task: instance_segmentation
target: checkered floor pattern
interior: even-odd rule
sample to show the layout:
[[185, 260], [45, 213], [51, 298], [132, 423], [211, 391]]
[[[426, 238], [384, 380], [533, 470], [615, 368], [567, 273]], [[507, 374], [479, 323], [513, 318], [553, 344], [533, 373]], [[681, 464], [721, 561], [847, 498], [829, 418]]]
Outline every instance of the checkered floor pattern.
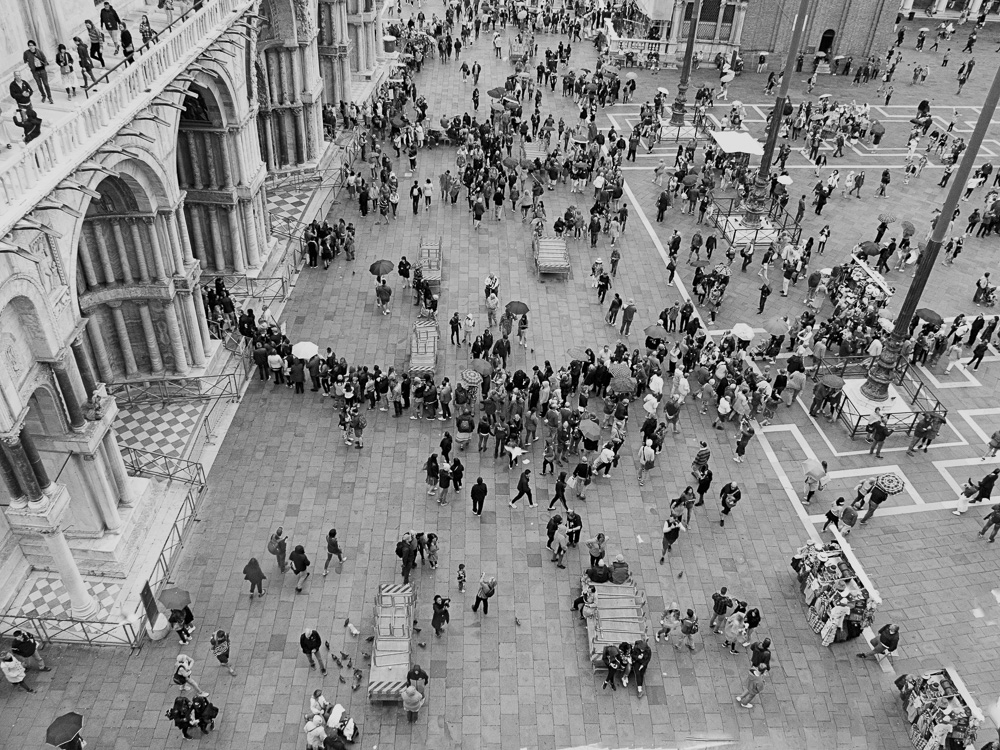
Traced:
[[[32, 575], [24, 586], [29, 590], [22, 598], [16, 614], [26, 616], [49, 617], [59, 619], [68, 618], [72, 615], [70, 597], [59, 578], [55, 574], [39, 572]], [[91, 594], [100, 603], [101, 611], [93, 616], [95, 620], [109, 619], [121, 589], [121, 584], [100, 580], [84, 580]]]
[[121, 407], [114, 425], [121, 444], [134, 449], [181, 457], [186, 456], [198, 434], [197, 428], [200, 417], [207, 404], [180, 403], [176, 404]]
[[295, 222], [300, 222], [308, 202], [319, 182], [308, 182], [300, 185], [291, 186], [286, 189], [278, 188], [268, 192], [268, 209], [273, 218]]

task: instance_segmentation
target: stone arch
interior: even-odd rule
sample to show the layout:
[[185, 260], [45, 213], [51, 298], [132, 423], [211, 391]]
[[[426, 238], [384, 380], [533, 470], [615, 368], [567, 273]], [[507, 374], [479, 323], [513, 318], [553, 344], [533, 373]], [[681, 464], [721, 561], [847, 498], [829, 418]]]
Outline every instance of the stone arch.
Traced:
[[0, 401], [0, 430], [7, 432], [12, 429], [26, 409], [30, 397], [39, 383], [48, 376], [47, 369], [39, 365], [39, 361], [54, 360], [60, 348], [55, 336], [55, 326], [43, 290], [29, 277], [18, 274], [7, 280], [0, 288]]
[[69, 432], [69, 424], [66, 413], [60, 398], [57, 394], [51, 381], [39, 382], [26, 399], [28, 409], [25, 419], [24, 426], [32, 435], [53, 437]]

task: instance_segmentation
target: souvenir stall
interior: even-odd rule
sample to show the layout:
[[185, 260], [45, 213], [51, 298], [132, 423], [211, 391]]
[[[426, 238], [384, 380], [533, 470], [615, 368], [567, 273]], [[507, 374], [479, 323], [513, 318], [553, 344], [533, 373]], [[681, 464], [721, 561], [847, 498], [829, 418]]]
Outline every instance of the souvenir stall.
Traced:
[[823, 544], [810, 542], [799, 549], [792, 558], [791, 567], [796, 571], [802, 593], [808, 609], [807, 617], [813, 630], [821, 636], [823, 645], [854, 639], [862, 635], [862, 631], [872, 623], [875, 612], [882, 600], [854, 554], [842, 540]]
[[845, 303], [846, 307], [863, 310], [871, 306], [878, 310], [887, 305], [895, 290], [887, 284], [882, 274], [876, 271], [863, 259], [855, 255], [849, 263], [831, 269], [831, 282], [828, 288], [834, 304]]
[[894, 682], [900, 692], [909, 727], [909, 736], [914, 747], [918, 750], [958, 750], [974, 746], [978, 729], [985, 718], [954, 669], [948, 667], [917, 675], [903, 674]]

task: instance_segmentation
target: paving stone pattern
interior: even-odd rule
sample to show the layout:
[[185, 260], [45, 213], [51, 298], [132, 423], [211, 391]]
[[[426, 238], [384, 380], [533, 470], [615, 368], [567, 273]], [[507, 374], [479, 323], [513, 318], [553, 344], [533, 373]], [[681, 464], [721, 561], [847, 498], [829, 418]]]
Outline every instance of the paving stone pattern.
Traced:
[[[370, 412], [363, 451], [344, 446], [330, 400], [254, 381], [237, 414], [209, 479], [212, 485], [175, 582], [192, 590], [200, 628], [187, 651], [197, 658], [195, 676], [223, 710], [216, 735], [205, 740], [223, 748], [301, 748], [301, 721], [311, 690], [320, 685], [360, 721], [364, 746], [485, 749], [664, 746], [716, 739], [743, 748], [902, 748], [910, 746], [889, 674], [854, 657], [858, 642], [823, 648], [809, 627], [788, 558], [808, 536], [761, 443], [773, 447], [781, 470], [797, 488], [802, 449], [784, 433], [761, 434], [741, 466], [729, 460], [733, 434], [718, 433], [690, 401], [681, 414], [681, 436], [669, 438], [650, 481], [640, 488], [629, 459], [580, 504], [585, 538], [604, 530], [611, 554], [623, 553], [649, 599], [651, 629], [664, 603], [696, 608], [703, 625], [694, 654], [655, 646], [645, 699], [632, 691], [603, 692], [588, 663], [585, 631], [569, 608], [588, 558], [574, 549], [561, 572], [544, 555], [545, 509], [507, 508], [517, 478], [488, 454], [462, 453], [468, 484], [481, 474], [491, 488], [482, 519], [471, 516], [466, 489], [441, 509], [426, 497], [421, 466], [448, 426]], [[416, 257], [421, 238], [443, 238], [440, 375], [459, 375], [468, 355], [448, 342], [447, 317], [471, 311], [485, 325], [481, 282], [490, 271], [500, 275], [502, 301], [521, 299], [531, 307], [530, 350], [515, 349], [512, 367], [564, 362], [569, 345], [616, 343], [587, 277], [594, 256], [611, 254], [605, 237], [595, 249], [570, 240], [573, 273], [568, 281], [536, 278], [531, 267], [528, 227], [509, 214], [476, 233], [464, 202], [412, 215], [404, 196], [398, 221], [377, 228], [353, 206], [337, 205], [331, 219], [343, 217], [359, 226], [358, 260], [302, 273], [285, 315], [292, 340], [312, 340], [358, 363], [404, 366], [415, 307], [395, 276], [391, 316], [377, 315], [368, 264], [379, 258]], [[887, 603], [877, 619], [901, 622], [904, 634], [897, 672], [955, 664], [984, 705], [998, 690], [990, 669], [997, 650], [993, 549], [975, 538], [975, 518], [936, 511], [876, 519], [851, 539]], [[3, 692], [4, 718], [25, 744], [41, 744], [45, 717], [76, 707], [88, 714], [88, 739], [97, 747], [175, 747], [181, 738], [162, 714], [176, 694], [169, 677], [177, 647], [172, 638], [135, 653], [53, 649], [54, 672], [28, 679], [42, 689], [34, 696]], [[400, 580], [393, 545], [406, 528], [438, 533], [441, 540], [440, 568], [417, 570], [419, 634], [412, 656], [432, 674], [428, 703], [412, 726], [397, 707], [372, 707], [332, 673], [322, 680], [298, 653], [297, 636], [305, 626], [316, 626], [333, 648], [361, 661], [378, 583]], [[710, 594], [723, 585], [762, 610], [761, 636], [774, 640], [773, 670], [764, 693], [752, 712], [736, 706], [748, 659], [729, 655], [708, 628]], [[658, 565], [658, 533], [669, 500], [687, 485], [690, 459], [703, 435], [712, 445], [716, 489], [732, 478], [743, 484], [745, 498], [725, 528], [719, 528], [715, 490], [664, 566]], [[637, 333], [678, 296], [633, 205], [614, 290], [638, 304]], [[832, 223], [829, 259], [844, 259], [858, 232], [873, 230], [883, 202], [920, 223], [944, 196], [924, 179], [882, 202], [833, 200], [820, 218], [807, 214], [806, 234]], [[992, 253], [988, 242], [973, 240], [955, 268], [936, 269], [932, 304], [945, 316], [966, 308], [975, 270]], [[952, 415], [969, 444], [913, 459], [889, 452], [928, 501], [949, 498], [949, 487], [928, 459], [973, 458], [981, 448], [967, 423]], [[430, 104], [431, 119], [468, 109], [472, 84], [461, 82], [457, 64], [430, 63], [416, 82]], [[279, 524], [311, 554], [315, 572], [300, 596], [265, 551], [267, 535]], [[796, 425], [817, 455], [839, 471], [872, 466], [867, 456], [833, 456], [801, 408], [781, 409], [776, 424]], [[737, 272], [716, 327], [755, 317], [756, 283]], [[988, 362], [977, 374], [984, 387], [952, 390], [942, 396], [951, 409], [993, 407], [997, 365]], [[218, 668], [208, 650], [208, 633], [218, 625], [233, 633], [237, 678]], [[323, 535], [336, 526], [348, 559], [341, 572], [321, 577]], [[258, 556], [269, 579], [266, 598], [249, 602], [241, 571], [249, 556]], [[498, 575], [499, 588], [488, 616], [469, 609], [480, 572]], [[480, 40], [469, 54], [484, 64], [483, 92], [511, 69]], [[453, 597], [451, 625], [441, 640], [430, 629], [430, 599], [436, 592]], [[455, 165], [453, 149], [421, 152], [416, 177], [421, 181]], [[642, 171], [632, 171], [628, 183], [650, 220], [656, 189]], [[731, 96], [762, 101], [763, 76], [747, 73], [735, 83]], [[687, 239], [696, 227], [675, 209], [655, 231], [662, 243], [676, 226]], [[539, 446], [528, 453], [538, 505], [547, 502], [553, 481], [538, 476]], [[659, 85], [676, 86], [676, 73], [641, 74], [639, 101]], [[551, 217], [578, 198], [562, 186], [544, 196]], [[802, 310], [799, 291], [770, 301], [767, 314]], [[577, 115], [570, 102], [557, 96], [542, 105], [569, 120]], [[838, 454], [860, 449], [835, 429], [826, 430]], [[899, 85], [894, 103], [914, 103], [927, 92]], [[459, 562], [467, 565], [470, 591], [458, 594], [454, 576]], [[575, 46], [573, 64], [594, 66], [592, 46]], [[350, 638], [343, 624], [348, 617], [362, 629], [362, 639]], [[839, 480], [819, 498], [822, 509], [845, 482]], [[995, 31], [991, 25], [979, 43], [985, 57]], [[976, 603], [988, 610], [982, 619], [970, 614]], [[994, 429], [988, 416], [976, 422], [988, 433]], [[963, 104], [979, 94], [967, 86]], [[714, 76], [703, 68], [694, 82]]]

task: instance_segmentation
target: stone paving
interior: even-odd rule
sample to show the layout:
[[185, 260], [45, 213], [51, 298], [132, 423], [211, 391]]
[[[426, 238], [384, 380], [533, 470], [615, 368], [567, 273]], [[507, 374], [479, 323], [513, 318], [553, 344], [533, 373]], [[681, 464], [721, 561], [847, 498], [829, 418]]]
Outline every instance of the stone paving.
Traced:
[[[910, 746], [889, 673], [855, 658], [857, 642], [824, 649], [808, 625], [788, 560], [813, 524], [786, 490], [800, 485], [799, 462], [810, 452], [831, 462], [835, 479], [809, 512], [820, 515], [857, 472], [881, 470], [836, 428], [820, 431], [801, 407], [780, 410], [779, 419], [751, 445], [745, 465], [729, 461], [729, 440], [689, 403], [681, 415], [682, 435], [669, 439], [651, 481], [640, 488], [628, 460], [580, 504], [585, 536], [607, 532], [610, 554], [623, 553], [648, 597], [652, 623], [666, 601], [695, 608], [704, 621], [693, 655], [656, 647], [643, 700], [630, 691], [603, 692], [587, 661], [586, 636], [569, 608], [588, 558], [573, 550], [561, 572], [544, 557], [544, 509], [507, 508], [516, 478], [486, 454], [461, 453], [469, 483], [481, 474], [491, 489], [482, 519], [471, 515], [465, 490], [443, 509], [424, 495], [421, 466], [447, 426], [369, 413], [364, 450], [344, 446], [329, 401], [255, 381], [240, 406], [209, 479], [211, 488], [175, 582], [191, 589], [200, 627], [187, 651], [197, 659], [195, 676], [223, 711], [216, 734], [203, 740], [222, 748], [300, 748], [308, 694], [317, 686], [346, 706], [361, 724], [364, 746], [387, 748], [527, 748], [689, 746], [694, 742], [728, 742], [739, 748], [902, 748]], [[312, 340], [358, 363], [404, 366], [414, 309], [393, 276], [392, 316], [377, 315], [368, 264], [379, 258], [416, 257], [420, 238], [443, 237], [442, 352], [437, 374], [456, 377], [467, 355], [447, 342], [447, 317], [471, 311], [485, 322], [480, 283], [489, 271], [500, 275], [502, 300], [521, 299], [531, 306], [530, 350], [513, 353], [515, 369], [548, 359], [558, 367], [569, 345], [615, 343], [587, 278], [592, 257], [611, 252], [603, 238], [596, 249], [570, 242], [573, 270], [569, 281], [538, 280], [531, 269], [528, 228], [509, 215], [475, 233], [465, 206], [438, 206], [414, 218], [404, 198], [398, 222], [376, 228], [350, 205], [334, 212], [359, 226], [359, 256], [351, 268], [341, 259], [329, 271], [305, 270], [283, 315], [292, 340]], [[909, 492], [899, 496], [851, 541], [886, 602], [876, 622], [899, 621], [904, 631], [896, 672], [954, 664], [984, 706], [999, 690], [990, 664], [997, 654], [994, 550], [976, 538], [974, 513], [958, 519], [936, 503], [954, 499], [952, 482], [983, 473], [981, 436], [996, 429], [996, 364], [990, 360], [975, 374], [979, 387], [940, 389], [955, 429], [920, 459], [886, 452], [925, 500], [920, 508]], [[87, 738], [96, 747], [159, 748], [181, 744], [178, 733], [162, 715], [175, 694], [169, 675], [177, 647], [172, 638], [131, 654], [52, 648], [53, 672], [28, 678], [40, 691], [32, 696], [4, 691], [0, 703], [11, 735], [40, 745], [47, 717], [71, 708], [88, 714]], [[412, 654], [431, 674], [429, 701], [413, 726], [397, 708], [372, 707], [333, 675], [320, 680], [298, 652], [297, 635], [308, 624], [357, 661], [370, 631], [376, 584], [399, 579], [393, 544], [406, 528], [434, 532], [441, 537], [440, 568], [416, 572], [422, 632]], [[747, 658], [729, 656], [707, 628], [710, 594], [723, 584], [762, 610], [761, 632], [774, 640], [774, 668], [762, 699], [751, 712], [735, 705]], [[638, 209], [653, 219], [654, 188], [640, 171], [627, 174], [634, 198], [614, 290], [640, 305], [635, 326], [641, 330], [680, 290], [666, 285], [666, 270]], [[701, 435], [711, 440], [716, 489], [733, 478], [747, 491], [727, 528], [718, 527], [714, 491], [666, 565], [657, 566], [658, 534], [667, 503], [687, 482], [688, 464]], [[936, 270], [928, 302], [946, 316], [972, 307], [965, 296], [991, 247], [973, 239], [958, 265]], [[820, 218], [807, 213], [805, 231], [813, 234], [828, 220], [834, 232], [827, 257], [845, 259], [859, 226], [874, 228], [881, 202], [835, 200]], [[265, 550], [267, 534], [280, 524], [309, 552], [317, 573], [298, 597]], [[416, 80], [433, 116], [465, 110], [471, 82], [463, 89], [457, 66], [434, 63]], [[497, 575], [500, 585], [489, 616], [474, 615], [454, 582], [458, 563], [467, 564], [471, 591], [481, 572]], [[884, 202], [908, 217], [924, 217], [944, 196], [926, 180]], [[752, 316], [756, 287], [737, 273], [717, 324], [720, 329]], [[208, 633], [218, 625], [233, 633], [237, 678], [217, 668], [208, 650]], [[330, 526], [338, 528], [348, 559], [341, 573], [320, 577], [322, 537]], [[252, 554], [262, 560], [269, 596], [249, 603], [241, 570]], [[439, 641], [428, 628], [432, 594], [453, 596], [451, 625]], [[417, 176], [421, 181], [455, 165], [452, 149], [422, 152]], [[471, 52], [484, 65], [483, 91], [510, 69], [480, 41]], [[662, 244], [675, 226], [687, 238], [695, 224], [675, 211], [650, 230]], [[676, 74], [641, 75], [640, 99], [659, 85], [676, 86]], [[746, 74], [732, 93], [752, 102], [764, 78]], [[550, 217], [572, 200], [565, 187], [545, 195]], [[801, 310], [800, 297], [770, 301], [768, 314]], [[536, 503], [547, 502], [552, 480], [535, 476]], [[969, 384], [962, 374], [935, 372], [941, 383]], [[574, 65], [594, 60], [586, 43], [574, 51]], [[343, 624], [348, 617], [362, 629], [361, 639], [350, 638]], [[556, 98], [557, 115], [574, 116], [569, 101]], [[985, 52], [996, 31], [990, 26], [979, 43]], [[900, 104], [918, 98], [900, 85]], [[527, 466], [537, 469], [538, 448]]]

